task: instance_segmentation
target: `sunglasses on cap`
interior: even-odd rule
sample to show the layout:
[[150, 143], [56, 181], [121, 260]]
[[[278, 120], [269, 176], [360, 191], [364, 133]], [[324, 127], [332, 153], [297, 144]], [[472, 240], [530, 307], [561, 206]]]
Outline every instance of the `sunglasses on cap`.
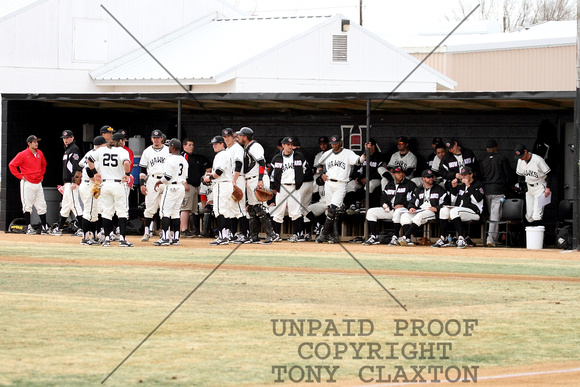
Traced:
[[397, 145], [402, 145], [406, 143], [400, 141], [400, 142], [397, 143]]

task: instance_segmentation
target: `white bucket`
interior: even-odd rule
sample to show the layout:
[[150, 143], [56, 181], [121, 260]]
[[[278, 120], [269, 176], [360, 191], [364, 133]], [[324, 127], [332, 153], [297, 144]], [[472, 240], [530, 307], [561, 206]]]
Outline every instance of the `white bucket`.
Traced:
[[526, 248], [529, 249], [539, 250], [543, 248], [543, 244], [545, 227], [543, 226], [538, 226], [534, 227], [525, 227], [526, 235]]

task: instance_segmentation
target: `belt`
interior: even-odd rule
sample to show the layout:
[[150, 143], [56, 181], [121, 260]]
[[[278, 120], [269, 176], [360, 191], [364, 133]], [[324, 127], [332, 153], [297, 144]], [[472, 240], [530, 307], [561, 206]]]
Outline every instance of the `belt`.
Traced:
[[179, 182], [172, 182], [171, 184], [175, 185], [180, 184]]
[[164, 176], [162, 175], [151, 175], [154, 177], [158, 179], [160, 179]]
[[84, 180], [81, 182], [86, 183], [90, 183], [90, 180]]
[[336, 182], [347, 183], [345, 182], [334, 179], [329, 179], [329, 181], [334, 182]]
[[259, 176], [255, 175], [254, 176], [246, 177], [246, 180], [250, 180], [255, 178]]
[[283, 185], [292, 186], [296, 184], [293, 183], [283, 183]]
[[540, 185], [540, 183], [537, 183], [533, 184], [529, 183], [527, 184], [531, 187], [534, 187]]
[[103, 179], [103, 182], [112, 182], [119, 183], [123, 181], [120, 179]]

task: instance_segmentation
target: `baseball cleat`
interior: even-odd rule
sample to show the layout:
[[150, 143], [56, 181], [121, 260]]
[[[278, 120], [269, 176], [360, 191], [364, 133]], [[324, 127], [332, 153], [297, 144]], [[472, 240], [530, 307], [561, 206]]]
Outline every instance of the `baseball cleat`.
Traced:
[[55, 236], [62, 236], [62, 230], [61, 230], [57, 227], [55, 228], [50, 231], [50, 235]]
[[[36, 235], [37, 233], [37, 231], [33, 228], [30, 226], [28, 226], [26, 233], [28, 235]], [[49, 233], [45, 234], [45, 235], [49, 235], [47, 234]], [[44, 233], [44, 228], [43, 231]]]
[[380, 242], [377, 236], [373, 235], [370, 235], [368, 239], [362, 244], [366, 246], [371, 245], [375, 245], [380, 244]]
[[171, 239], [170, 244], [174, 246], [176, 246], [180, 245], [180, 243], [179, 239]]
[[213, 246], [216, 245], [225, 245], [229, 244], [229, 239], [227, 238], [222, 238], [218, 237], [213, 241], [208, 244]]
[[134, 244], [126, 240], [122, 240], [120, 241], [119, 242], [119, 247], [133, 247], [134, 245]]
[[76, 232], [72, 234], [72, 236], [77, 237], [84, 237], [84, 233], [82, 229], [78, 228]]
[[293, 243], [297, 243], [298, 241], [298, 235], [294, 234], [286, 241]]
[[443, 237], [439, 239], [435, 242], [435, 243], [430, 246], [436, 248], [444, 247], [446, 243], [445, 239]]
[[467, 247], [467, 243], [463, 237], [459, 237], [459, 239], [457, 241], [457, 248], [458, 248], [462, 249]]
[[388, 246], [398, 246], [400, 245], [399, 242], [398, 238], [394, 235], [392, 236], [394, 237], [392, 237], [390, 242], [389, 242]]
[[104, 247], [110, 247], [110, 241], [107, 239], [106, 239], [102, 242], [101, 246]]
[[147, 233], [148, 234], [144, 234], [141, 240], [142, 242], [146, 242], [149, 241], [149, 240], [151, 236], [151, 234]]
[[169, 246], [171, 243], [169, 239], [159, 239], [158, 241], [151, 243], [155, 246]]

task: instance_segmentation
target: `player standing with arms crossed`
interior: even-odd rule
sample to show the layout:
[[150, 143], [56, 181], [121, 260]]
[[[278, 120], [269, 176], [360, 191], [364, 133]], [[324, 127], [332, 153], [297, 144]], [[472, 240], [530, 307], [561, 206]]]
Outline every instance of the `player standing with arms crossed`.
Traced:
[[24, 218], [27, 225], [27, 234], [36, 234], [36, 230], [31, 226], [31, 220], [32, 206], [36, 207], [38, 213], [41, 220], [41, 235], [49, 235], [50, 231], [46, 218], [47, 207], [43, 189], [41, 184], [43, 180], [47, 164], [46, 160], [42, 152], [38, 148], [38, 142], [40, 139], [34, 135], [30, 135], [27, 139], [27, 149], [20, 152], [9, 162], [9, 168], [12, 174], [20, 180], [20, 192]]
[[[52, 230], [51, 235], [61, 236], [63, 227], [72, 211], [73, 216], [73, 223], [78, 224], [78, 216], [82, 214], [81, 201], [76, 176], [81, 174], [81, 167], [79, 166], [80, 156], [80, 151], [74, 140], [74, 136], [72, 130], [63, 130], [61, 137], [64, 143], [65, 151], [62, 159], [63, 175], [63, 184], [61, 192], [63, 196], [61, 204], [60, 219], [57, 227]], [[83, 236], [83, 232], [80, 228], [74, 235], [77, 236]]]
[[[360, 156], [356, 155], [352, 150], [342, 148], [342, 141], [339, 136], [335, 135], [330, 137], [330, 144], [332, 148], [323, 154], [320, 159], [320, 164], [325, 169], [321, 175], [325, 183], [324, 188], [326, 201], [327, 215], [325, 223], [319, 235], [316, 239], [316, 243], [322, 243], [326, 241], [330, 243], [337, 243], [339, 235], [338, 224], [338, 212], [343, 203], [344, 198], [346, 194], [346, 186], [348, 182], [352, 166], [360, 164], [366, 159], [364, 154]], [[334, 234], [330, 236], [330, 229], [334, 227]], [[368, 147], [367, 143], [364, 147]]]
[[124, 135], [120, 133], [116, 133], [109, 144], [100, 148], [88, 157], [88, 176], [93, 177], [98, 171], [103, 182], [99, 199], [102, 213], [103, 225], [105, 232], [105, 239], [102, 246], [106, 247], [110, 247], [110, 235], [113, 230], [113, 215], [116, 214], [118, 218], [120, 233], [119, 247], [133, 247], [132, 243], [126, 240], [126, 231], [128, 219], [128, 187], [126, 183], [130, 180], [131, 167], [129, 153], [123, 148], [125, 140]]
[[155, 185], [163, 176], [165, 162], [169, 156], [169, 152], [168, 148], [163, 141], [164, 135], [160, 130], [156, 129], [151, 132], [152, 145], [145, 149], [140, 160], [140, 188], [141, 192], [145, 197], [145, 209], [144, 213], [145, 223], [145, 227], [144, 234], [141, 240], [144, 242], [148, 241], [153, 234], [153, 218], [158, 210], [161, 196], [161, 190], [157, 191], [154, 190]]
[[[282, 141], [283, 151], [273, 157], [272, 162], [273, 170], [271, 178], [272, 188], [275, 194], [276, 207], [273, 213], [273, 218], [280, 230], [283, 222], [286, 206], [288, 209], [288, 215], [292, 218], [294, 229], [294, 235], [288, 240], [291, 242], [305, 242], [305, 237], [303, 231], [302, 201], [301, 196], [303, 193], [300, 188], [302, 187], [307, 163], [303, 154], [293, 149], [293, 137], [285, 137]], [[279, 234], [279, 229], [275, 231]]]
[[166, 184], [162, 194], [160, 204], [161, 230], [161, 236], [159, 241], [152, 243], [157, 246], [179, 245], [180, 231], [180, 208], [185, 195], [185, 191], [191, 189], [186, 181], [188, 173], [188, 161], [180, 154], [181, 146], [181, 142], [175, 138], [169, 141], [169, 151], [170, 155], [165, 164], [165, 170], [162, 179], [158, 180], [153, 188], [157, 191], [160, 184]]
[[212, 173], [204, 176], [204, 183], [212, 182], [212, 188], [214, 200], [213, 209], [217, 223], [219, 235], [210, 245], [227, 245], [230, 241], [230, 234], [231, 226], [228, 219], [231, 218], [231, 196], [233, 191], [232, 178], [232, 172], [230, 156], [226, 149], [225, 141], [222, 136], [215, 136], [210, 143], [211, 143], [216, 154], [213, 161]]

